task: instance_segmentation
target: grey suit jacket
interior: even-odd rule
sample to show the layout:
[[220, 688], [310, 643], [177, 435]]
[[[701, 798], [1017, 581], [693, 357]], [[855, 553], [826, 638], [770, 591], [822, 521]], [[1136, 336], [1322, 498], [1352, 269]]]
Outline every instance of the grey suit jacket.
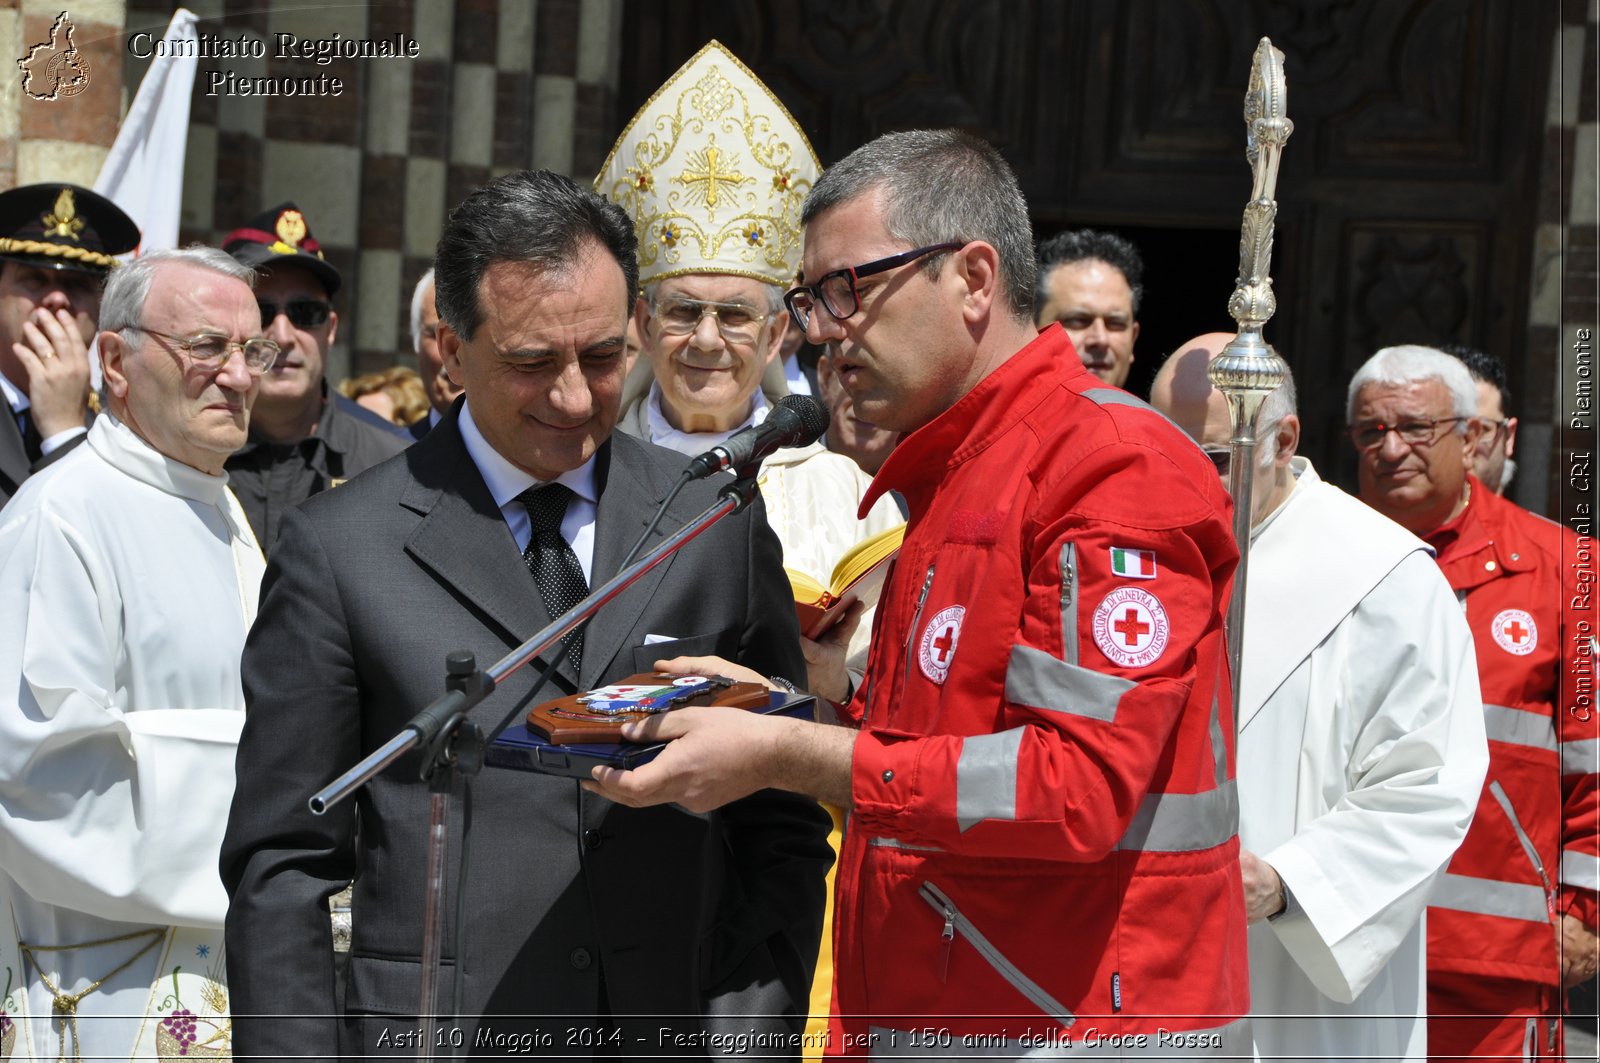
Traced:
[[0, 508], [5, 505], [28, 477], [53, 463], [85, 441], [87, 434], [80, 434], [35, 462], [31, 462], [25, 448], [24, 440], [13, 411], [0, 399]]
[[[372, 781], [358, 798], [319, 818], [306, 811], [306, 797], [387, 739], [442, 690], [445, 653], [466, 648], [485, 668], [549, 621], [532, 578], [464, 445], [453, 414], [408, 451], [288, 513], [271, 557], [242, 666], [248, 710], [238, 758], [238, 786], [222, 854], [222, 875], [231, 897], [226, 943], [237, 1055], [414, 1054], [397, 1039], [417, 1007], [428, 796], [412, 754]], [[705, 816], [669, 807], [632, 810], [582, 792], [575, 781], [486, 767], [475, 781], [465, 899], [464, 1042], [495, 1055], [495, 1039], [536, 1027], [554, 1037], [549, 1052], [586, 1052], [593, 1044], [566, 1039], [602, 1007], [618, 1017], [625, 1041], [603, 1045], [624, 1055], [684, 1051], [658, 1041], [656, 1015], [683, 1030], [800, 1029], [820, 931], [829, 820], [811, 800], [768, 790]], [[803, 663], [779, 546], [758, 505], [718, 524], [599, 612], [586, 632], [581, 676], [564, 659], [541, 699], [615, 680], [677, 653], [717, 653], [768, 674], [800, 676]], [[602, 449], [593, 572], [596, 583], [614, 573], [684, 464], [680, 455], [616, 434]], [[336, 1001], [326, 898], [354, 878], [354, 934], [345, 999]], [[530, 688], [542, 665], [517, 671], [474, 714], [488, 729]], [[681, 526], [711, 502], [716, 485], [701, 483], [679, 495], [658, 536]], [[453, 967], [453, 895], [443, 951]], [[643, 646], [646, 635], [669, 635], [675, 643]]]

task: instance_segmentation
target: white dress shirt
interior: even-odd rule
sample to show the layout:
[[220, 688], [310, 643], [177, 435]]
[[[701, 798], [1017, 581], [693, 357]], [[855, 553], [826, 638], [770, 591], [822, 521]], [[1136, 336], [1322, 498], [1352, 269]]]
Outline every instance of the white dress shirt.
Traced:
[[576, 555], [588, 583], [593, 586], [592, 572], [597, 496], [595, 461], [593, 457], [577, 468], [562, 474], [553, 481], [541, 481], [505, 458], [487, 441], [473, 419], [469, 400], [464, 405], [458, 422], [466, 449], [483, 478], [519, 549], [525, 551], [532, 535], [531, 519], [517, 497], [530, 488], [549, 482], [560, 483], [571, 489], [576, 497], [570, 501], [561, 525], [561, 533]]

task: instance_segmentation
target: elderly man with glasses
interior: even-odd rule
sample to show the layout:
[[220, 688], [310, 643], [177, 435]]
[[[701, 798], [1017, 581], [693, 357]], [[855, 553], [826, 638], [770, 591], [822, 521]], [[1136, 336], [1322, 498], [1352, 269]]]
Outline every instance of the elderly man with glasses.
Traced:
[[[712, 41], [678, 71], [623, 131], [594, 187], [628, 211], [639, 235], [641, 292], [634, 315], [642, 353], [624, 388], [619, 429], [692, 457], [766, 418], [773, 402], [788, 392], [780, 351], [790, 323], [781, 294], [795, 278], [800, 258], [799, 207], [818, 170], [810, 144], [762, 83], [718, 43]], [[894, 500], [882, 497], [858, 518], [858, 510], [872, 479], [852, 461], [817, 444], [779, 450], [764, 461], [759, 482], [769, 521], [783, 546], [785, 567], [827, 586], [835, 566], [857, 543], [904, 523]], [[848, 621], [804, 644], [808, 690], [838, 702], [844, 702], [864, 672], [871, 611], [852, 628]], [[651, 146], [663, 121], [699, 97], [705, 83], [721, 85], [716, 99], [775, 113], [771, 124], [747, 130], [723, 116], [702, 126], [691, 126], [658, 158]], [[717, 131], [742, 137], [737, 166], [709, 183], [704, 175], [708, 159], [737, 165]], [[684, 185], [704, 194], [683, 195]]]
[[337, 334], [339, 319], [330, 302], [341, 286], [341, 276], [310, 231], [305, 215], [290, 201], [264, 212], [225, 239], [223, 249], [260, 274], [256, 294], [262, 331], [278, 345], [281, 352], [265, 372], [248, 442], [229, 460], [230, 486], [240, 499], [261, 542], [268, 548], [276, 541], [284, 510], [343, 482], [406, 448], [412, 436], [329, 388], [324, 378], [326, 358]]
[[227, 900], [218, 871], [219, 848], [234, 786], [234, 753], [245, 713], [239, 659], [255, 609], [264, 565], [261, 551], [224, 472], [224, 460], [243, 443], [263, 372], [279, 351], [262, 333], [249, 270], [215, 248], [154, 252], [114, 271], [102, 298], [98, 342], [104, 367], [103, 409], [81, 446], [26, 482], [0, 518], [0, 690], [0, 952], [0, 966], [12, 974], [0, 1023], [0, 1056], [25, 1059], [222, 1057], [230, 1048], [222, 936]]
[[1426, 541], [1463, 606], [1475, 643], [1490, 758], [1488, 780], [1466, 839], [1430, 898], [1427, 922], [1429, 1045], [1433, 1057], [1493, 1055], [1540, 1058], [1561, 1053], [1562, 991], [1596, 972], [1600, 895], [1600, 796], [1595, 771], [1600, 734], [1593, 703], [1595, 613], [1591, 583], [1576, 581], [1581, 546], [1575, 534], [1497, 496], [1469, 471], [1481, 429], [1473, 380], [1459, 360], [1434, 348], [1401, 346], [1380, 350], [1357, 371], [1348, 390], [1349, 434], [1358, 451], [1360, 498]]

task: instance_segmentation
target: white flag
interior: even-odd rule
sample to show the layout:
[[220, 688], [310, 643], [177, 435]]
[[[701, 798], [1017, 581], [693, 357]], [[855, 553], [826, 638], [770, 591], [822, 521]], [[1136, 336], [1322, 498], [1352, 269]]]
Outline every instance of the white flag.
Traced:
[[135, 220], [143, 235], [137, 253], [176, 247], [178, 239], [191, 93], [198, 64], [196, 15], [179, 7], [162, 37], [167, 42], [187, 42], [181, 46], [162, 49], [179, 55], [159, 54], [153, 59], [93, 188], [111, 199]]
[[[162, 39], [187, 43], [181, 47], [161, 50], [180, 53], [155, 55], [96, 180], [94, 190], [112, 200], [132, 218], [141, 231], [141, 242], [133, 254], [176, 247], [178, 239], [191, 93], [197, 67], [197, 16], [181, 7], [174, 14]], [[92, 343], [89, 355], [92, 389], [98, 391], [102, 382], [97, 343]]]

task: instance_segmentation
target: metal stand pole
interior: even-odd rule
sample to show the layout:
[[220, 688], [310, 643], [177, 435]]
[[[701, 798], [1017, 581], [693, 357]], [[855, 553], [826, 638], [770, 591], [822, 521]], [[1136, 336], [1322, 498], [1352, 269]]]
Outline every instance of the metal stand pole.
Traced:
[[[483, 765], [486, 743], [482, 731], [470, 720], [463, 720], [442, 738], [443, 749], [429, 757], [430, 820], [426, 861], [426, 883], [420, 987], [418, 1060], [432, 1059], [434, 1044], [450, 1045], [454, 1056], [455, 1040], [442, 1035], [438, 1020], [437, 986], [441, 960], [446, 891], [444, 879], [448, 853], [450, 815], [459, 789], [463, 804], [469, 803], [471, 782]], [[477, 670], [475, 656], [460, 650], [447, 656], [447, 689], [465, 692]], [[457, 948], [456, 979], [462, 976], [460, 952]], [[457, 890], [461, 889], [465, 861], [458, 870]], [[463, 844], [465, 848], [470, 823], [463, 823]]]

